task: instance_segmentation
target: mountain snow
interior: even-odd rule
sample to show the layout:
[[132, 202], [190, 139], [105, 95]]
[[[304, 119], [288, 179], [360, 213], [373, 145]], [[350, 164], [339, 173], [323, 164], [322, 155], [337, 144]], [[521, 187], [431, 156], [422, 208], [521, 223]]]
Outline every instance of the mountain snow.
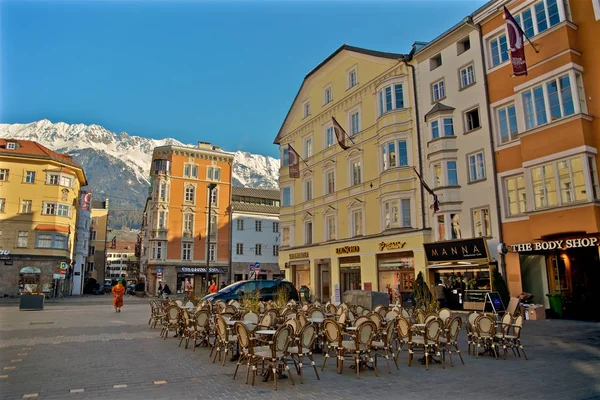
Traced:
[[[124, 132], [118, 134], [98, 125], [70, 124], [62, 122], [54, 123], [45, 119], [25, 124], [0, 124], [0, 137], [35, 141], [57, 152], [73, 154], [77, 161], [77, 155], [83, 150], [91, 149], [109, 156], [104, 158], [109, 160], [114, 159], [119, 160], [128, 165], [132, 175], [126, 177], [132, 184], [134, 179], [140, 184], [149, 185], [149, 173], [153, 149], [160, 146], [171, 145], [191, 147], [197, 146], [184, 144], [172, 138], [167, 138], [159, 140], [146, 138], [138, 136], [131, 136]], [[255, 188], [278, 189], [279, 160], [266, 156], [238, 151], [234, 153], [233, 180], [233, 185]]]

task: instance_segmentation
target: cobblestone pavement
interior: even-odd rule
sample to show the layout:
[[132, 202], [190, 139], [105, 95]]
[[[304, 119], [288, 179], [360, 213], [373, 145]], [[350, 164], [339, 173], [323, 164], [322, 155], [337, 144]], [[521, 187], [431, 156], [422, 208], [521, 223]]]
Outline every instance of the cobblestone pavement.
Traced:
[[[376, 378], [372, 370], [362, 373], [359, 381], [347, 361], [342, 375], [335, 372], [335, 362], [329, 362], [318, 381], [311, 370], [305, 369], [304, 384], [291, 385], [290, 379], [280, 381], [279, 391], [275, 392], [273, 383], [258, 379], [254, 387], [244, 384], [245, 367], [236, 380], [232, 379], [235, 363], [227, 361], [225, 365], [212, 364], [206, 348], [189, 349], [179, 348], [175, 338], [160, 339], [158, 329], [150, 331], [148, 324], [149, 308], [145, 299], [127, 299], [121, 314], [114, 313], [108, 296], [99, 296], [85, 301], [75, 300], [48, 305], [42, 312], [19, 311], [16, 304], [0, 307], [0, 399], [38, 398], [43, 399], [167, 399], [176, 398], [197, 399], [216, 398], [235, 399], [268, 398], [304, 399], [401, 398], [436, 400], [444, 398], [481, 399], [600, 399], [600, 324], [574, 321], [527, 321], [523, 332], [524, 342], [529, 358], [528, 362], [511, 354], [506, 361], [487, 356], [476, 358], [466, 354], [466, 344], [463, 330], [462, 347], [466, 364], [444, 369], [439, 365], [432, 365], [428, 371], [416, 361], [410, 368], [406, 364], [406, 352], [400, 358], [400, 369], [388, 374], [384, 362], [379, 362], [380, 376]], [[316, 355], [317, 364], [322, 363], [322, 356]]]

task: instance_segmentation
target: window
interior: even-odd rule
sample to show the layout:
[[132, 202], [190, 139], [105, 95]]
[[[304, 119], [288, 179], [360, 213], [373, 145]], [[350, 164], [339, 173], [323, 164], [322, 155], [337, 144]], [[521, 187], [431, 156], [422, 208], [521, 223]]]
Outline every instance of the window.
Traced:
[[323, 104], [325, 105], [331, 102], [332, 102], [332, 88], [330, 84], [328, 87], [324, 88], [323, 95]]
[[457, 186], [458, 184], [457, 169], [457, 165], [455, 161], [448, 161], [446, 162], [447, 168], [448, 182], [448, 186]]
[[363, 235], [363, 225], [362, 210], [354, 210], [351, 214], [352, 221], [351, 222], [351, 236], [354, 237], [358, 236]]
[[356, 111], [350, 114], [350, 135], [354, 135], [360, 132], [360, 118], [359, 111]]
[[212, 243], [210, 244], [209, 245], [209, 261], [213, 262], [216, 261], [216, 253], [217, 249], [216, 244]]
[[360, 160], [354, 160], [356, 161], [351, 161], [351, 186], [353, 186], [361, 184], [362, 180], [361, 168], [361, 164]]
[[335, 174], [334, 170], [328, 170], [325, 172], [326, 194], [333, 194], [335, 191]]
[[47, 183], [51, 185], [57, 185], [67, 187], [72, 187], [72, 178], [70, 177], [59, 174], [48, 174], [48, 179]]
[[236, 255], [243, 255], [243, 243], [237, 243], [236, 246]]
[[445, 90], [444, 80], [439, 81], [432, 84], [432, 102], [435, 102], [445, 98]]
[[517, 124], [516, 113], [514, 104], [513, 104], [497, 109], [497, 115], [499, 127], [500, 139], [502, 143], [506, 143], [512, 140], [516, 139], [518, 132], [518, 128]]
[[312, 200], [313, 196], [312, 187], [312, 180], [306, 180], [304, 183], [304, 200], [307, 201]]
[[571, 159], [558, 161], [557, 168], [561, 203], [566, 204], [578, 201], [583, 201], [587, 200], [587, 195], [586, 186], [583, 169], [583, 162], [581, 157], [577, 157]]
[[90, 240], [96, 240], [97, 232], [96, 230], [92, 230], [90, 234]]
[[273, 233], [278, 233], [279, 231], [279, 222], [273, 222]]
[[152, 244], [152, 251], [151, 258], [154, 259], [158, 260], [162, 260], [166, 258], [166, 242], [160, 241], [153, 241]]
[[257, 232], [261, 232], [262, 230], [262, 221], [255, 221], [255, 231]]
[[[383, 170], [385, 170], [399, 166], [408, 166], [408, 155], [407, 144], [406, 140], [398, 140], [400, 141], [389, 142], [383, 145], [381, 149], [382, 154], [383, 166]], [[398, 149], [398, 153], [396, 152], [396, 148]]]
[[542, 0], [528, 7], [523, 11], [521, 13], [513, 15], [518, 24], [519, 24], [525, 33], [530, 38], [561, 22], [558, 7], [557, 0]]
[[22, 248], [23, 248], [27, 247], [28, 243], [28, 232], [26, 231], [20, 231], [18, 232], [17, 243], [17, 247]]
[[479, 115], [479, 110], [480, 109], [476, 108], [475, 109], [467, 111], [465, 114], [465, 131], [468, 132], [475, 130], [481, 127]]
[[553, 164], [542, 165], [531, 169], [532, 182], [534, 195], [535, 207], [536, 209], [555, 206], [558, 204], [556, 182]]
[[278, 256], [279, 254], [279, 245], [273, 245], [272, 250], [273, 257], [274, 256]]
[[32, 211], [32, 200], [22, 200], [21, 203], [21, 213], [31, 213]]
[[238, 219], [236, 220], [237, 230], [239, 231], [243, 231], [244, 229], [244, 220], [242, 219]]
[[216, 239], [218, 232], [217, 215], [212, 215], [210, 219], [210, 236], [211, 240], [212, 240]]
[[445, 118], [443, 119], [444, 129], [444, 136], [453, 136], [454, 134], [453, 123], [453, 119], [451, 118]]
[[460, 79], [460, 84], [461, 88], [464, 88], [475, 83], [475, 79], [473, 65], [471, 64], [464, 68], [459, 71]]
[[390, 111], [394, 109], [399, 109], [404, 108], [403, 89], [403, 84], [394, 84], [383, 88], [379, 93], [379, 111], [381, 116], [386, 112]]
[[442, 168], [440, 163], [437, 163], [433, 165], [434, 184], [434, 188], [441, 187], [443, 186], [443, 181]]
[[303, 244], [312, 244], [313, 242], [313, 225], [312, 221], [308, 221], [304, 223], [304, 229], [305, 243]]
[[310, 114], [310, 103], [311, 102], [307, 101], [303, 104], [303, 118], [305, 118], [309, 116]]
[[357, 85], [357, 70], [355, 66], [354, 68], [349, 71], [348, 74], [348, 88], [351, 88]]
[[285, 206], [290, 206], [291, 204], [291, 188], [289, 187], [284, 187], [282, 191], [282, 205]]
[[6, 203], [6, 199], [4, 198], [0, 198], [0, 212], [5, 212]]
[[326, 239], [327, 241], [336, 240], [336, 229], [335, 216], [327, 216], [326, 219]]
[[25, 183], [34, 183], [35, 181], [35, 175], [36, 175], [35, 171], [27, 171], [25, 177]]
[[7, 169], [0, 169], [0, 181], [8, 181], [9, 174], [9, 170]]
[[440, 137], [440, 129], [439, 127], [442, 123], [443, 131], [443, 136], [447, 137], [450, 136], [454, 136], [453, 122], [453, 118], [443, 118], [440, 120], [435, 120], [431, 122], [431, 131], [432, 139], [436, 139]]
[[69, 217], [70, 211], [70, 207], [71, 206], [59, 203], [44, 202], [43, 210], [43, 214], [46, 215], [55, 215], [60, 216]]
[[216, 181], [220, 181], [220, 168], [214, 167], [207, 167], [207, 179], [210, 180]]
[[87, 267], [88, 265], [88, 271], [93, 272], [94, 270], [94, 262], [88, 262]]
[[334, 145], [335, 144], [334, 135], [334, 128], [331, 126], [326, 128], [325, 137], [325, 147], [328, 148]]
[[[458, 186], [457, 170], [457, 166], [456, 161], [445, 161], [447, 162], [433, 164], [434, 188], [446, 186]], [[445, 175], [447, 180], [444, 180], [444, 172], [442, 167], [445, 167]]]
[[445, 240], [446, 240], [445, 216], [443, 214], [437, 216], [437, 222], [436, 237], [438, 241]]
[[288, 166], [289, 164], [289, 147], [286, 145], [282, 150], [282, 155], [281, 157], [282, 161], [282, 166]]
[[9, 150], [15, 150], [16, 148], [16, 143], [14, 142], [7, 142], [6, 148]]
[[213, 206], [217, 206], [218, 194], [218, 188], [214, 188], [211, 192], [209, 189], [210, 197], [210, 201]]
[[491, 237], [492, 235], [491, 231], [489, 209], [487, 208], [480, 209], [476, 209], [472, 211], [472, 216], [474, 237]]
[[522, 95], [525, 118], [526, 129], [530, 129], [548, 122], [548, 115], [550, 119], [552, 121], [571, 115], [575, 113], [573, 98], [569, 75], [567, 74], [523, 92]]
[[526, 211], [526, 193], [523, 175], [517, 175], [515, 176], [504, 178], [504, 188], [506, 192], [507, 200], [507, 216], [514, 216], [524, 214]]
[[259, 256], [262, 255], [262, 244], [256, 244], [255, 247], [255, 255]]
[[431, 58], [430, 59], [430, 70], [432, 70], [437, 68], [442, 65], [442, 58], [441, 54], [439, 54]]
[[410, 200], [408, 199], [402, 199], [398, 200], [392, 200], [383, 203], [384, 223], [385, 229], [399, 228], [404, 227], [408, 227], [412, 226]]
[[[63, 234], [55, 233], [37, 233], [36, 240], [36, 247], [41, 248], [48, 248], [64, 250], [68, 249], [68, 236]], [[96, 250], [91, 245], [90, 249], [90, 255], [94, 255], [91, 252]]]
[[167, 192], [168, 194], [168, 184], [163, 182], [159, 184], [159, 198], [164, 201], [168, 199]]
[[184, 177], [191, 178], [198, 178], [198, 166], [195, 164], [184, 164]]
[[193, 232], [194, 216], [194, 215], [190, 213], [186, 213], [185, 215], [184, 213], [183, 224], [183, 232], [191, 234]]
[[313, 154], [313, 150], [312, 139], [311, 137], [304, 139], [304, 158], [308, 158], [312, 156]]
[[489, 41], [491, 62], [491, 66], [494, 67], [508, 61], [509, 59], [508, 47], [506, 34], [502, 34]]
[[190, 202], [193, 203], [195, 199], [195, 187], [191, 185], [186, 185], [184, 193], [184, 199], [186, 202]]
[[[52, 239], [53, 235], [51, 234], [44, 234], [38, 233], [37, 236], [37, 243], [36, 247], [43, 248], [52, 248]], [[92, 251], [96, 250], [95, 249], [93, 245], [90, 248], [90, 255], [93, 255]]]
[[457, 42], [457, 55], [459, 55], [465, 52], [470, 49], [470, 39], [471, 38], [467, 37]]
[[596, 164], [594, 156], [587, 156], [588, 166], [592, 180], [592, 187], [593, 199], [598, 200], [600, 197], [600, 189], [597, 171]]
[[182, 243], [182, 260], [187, 261], [192, 260], [192, 244], [190, 243]]
[[469, 177], [469, 181], [472, 182], [482, 180], [486, 178], [485, 173], [485, 169], [484, 156], [483, 152], [477, 152], [479, 153], [472, 154], [468, 156]]
[[440, 137], [439, 134], [439, 121], [437, 120], [435, 120], [431, 122], [431, 133], [432, 139], [436, 139]]
[[157, 228], [160, 229], [166, 229], [167, 227], [167, 211], [158, 211], [157, 214]]

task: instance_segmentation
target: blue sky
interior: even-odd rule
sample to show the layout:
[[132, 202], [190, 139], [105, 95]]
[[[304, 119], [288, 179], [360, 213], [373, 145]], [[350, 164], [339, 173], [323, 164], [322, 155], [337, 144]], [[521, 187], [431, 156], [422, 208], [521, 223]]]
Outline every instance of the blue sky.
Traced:
[[304, 76], [343, 43], [376, 50], [408, 53], [413, 42], [431, 40], [481, 5], [486, 0], [401, 1], [212, 1], [54, 1], [2, 0], [0, 4], [0, 123], [24, 123], [46, 118], [54, 122], [97, 124], [114, 131], [155, 138], [172, 137], [186, 143], [209, 141], [229, 150], [243, 150], [278, 157], [278, 149], [272, 142], [278, 131]]

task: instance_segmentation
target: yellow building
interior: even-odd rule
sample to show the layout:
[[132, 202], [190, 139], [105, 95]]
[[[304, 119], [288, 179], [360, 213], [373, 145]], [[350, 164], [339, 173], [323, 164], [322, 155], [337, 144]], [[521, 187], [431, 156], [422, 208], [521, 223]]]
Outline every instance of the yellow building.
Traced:
[[[0, 139], [0, 264], [0, 295], [15, 295], [26, 292], [51, 291], [54, 286], [58, 291], [67, 288], [72, 269], [72, 262], [74, 258], [76, 225], [78, 210], [80, 187], [88, 185], [83, 168], [68, 155], [56, 153], [33, 141], [10, 139]], [[62, 276], [67, 279], [57, 279]]]
[[[420, 183], [413, 169], [419, 170], [419, 137], [416, 124], [413, 69], [407, 63], [410, 57], [406, 55], [380, 52], [343, 45], [306, 76], [274, 142], [280, 146], [282, 162], [280, 172], [282, 241], [279, 256], [280, 267], [298, 288], [307, 284], [316, 299], [340, 301], [341, 294], [346, 290], [359, 289], [389, 292], [406, 297], [411, 292], [415, 274], [426, 269], [423, 243], [429, 241], [430, 229], [424, 229], [423, 202]], [[290, 178], [289, 145], [301, 156], [299, 178]], [[344, 141], [349, 147], [346, 151], [337, 144], [332, 116], [348, 134]]]

